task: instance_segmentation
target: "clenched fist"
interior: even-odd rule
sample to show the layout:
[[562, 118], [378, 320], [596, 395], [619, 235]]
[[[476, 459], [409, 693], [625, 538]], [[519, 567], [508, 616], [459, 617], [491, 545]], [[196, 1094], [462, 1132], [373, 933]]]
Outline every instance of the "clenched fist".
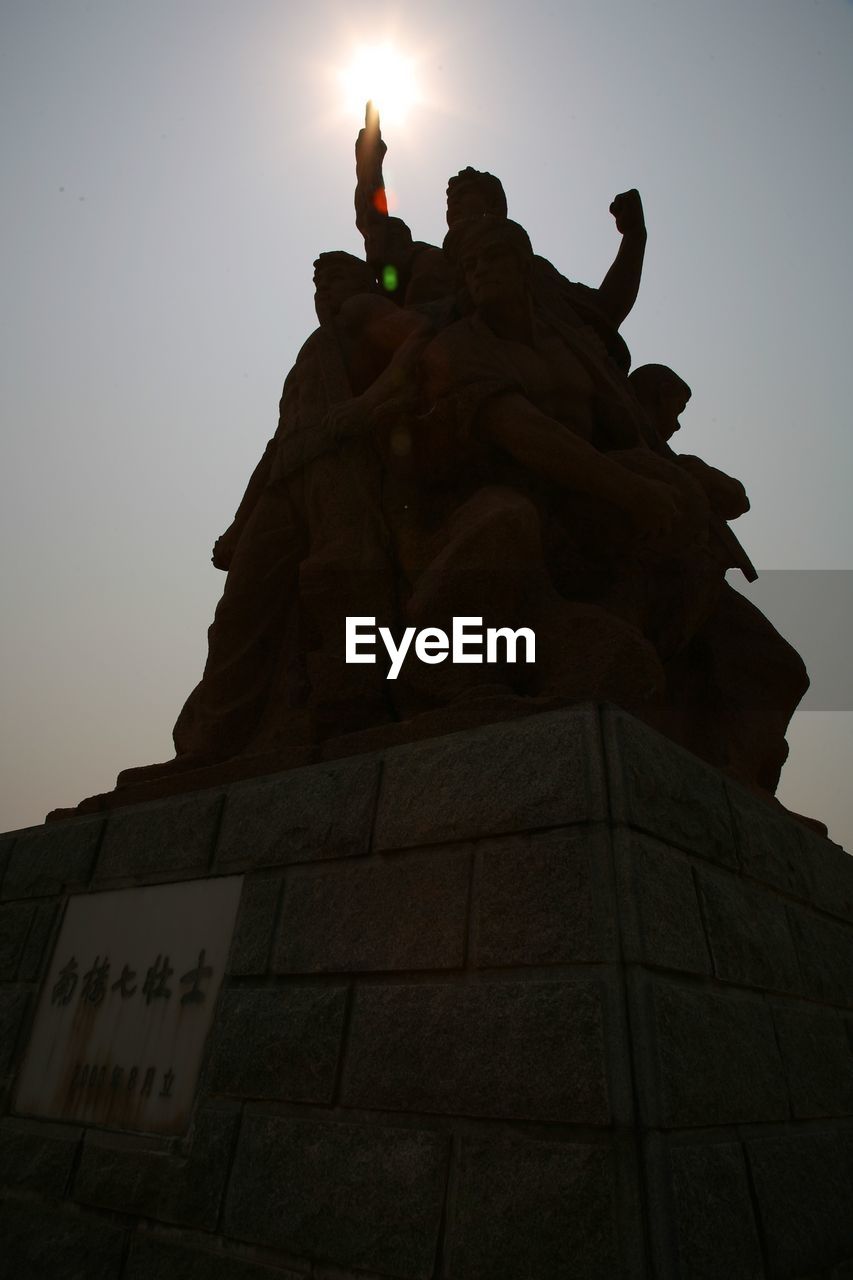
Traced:
[[635, 188], [616, 195], [608, 210], [614, 216], [618, 231], [622, 234], [637, 232], [645, 232], [645, 226], [643, 208], [639, 192]]

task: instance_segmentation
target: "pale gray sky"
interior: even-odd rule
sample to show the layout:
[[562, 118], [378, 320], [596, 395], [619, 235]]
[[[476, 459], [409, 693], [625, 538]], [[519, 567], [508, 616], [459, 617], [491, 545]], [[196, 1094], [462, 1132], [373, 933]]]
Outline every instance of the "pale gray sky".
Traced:
[[[336, 74], [360, 42], [390, 39], [413, 58], [427, 100], [388, 136], [387, 181], [417, 238], [441, 242], [446, 178], [468, 163], [498, 173], [536, 248], [572, 278], [598, 284], [618, 245], [608, 206], [615, 192], [637, 185], [643, 195], [650, 235], [642, 292], [624, 330], [636, 364], [658, 360], [675, 368], [694, 388], [679, 445], [742, 478], [753, 504], [736, 529], [760, 570], [853, 569], [848, 391], [853, 180], [849, 134], [853, 110], [853, 6], [846, 0], [564, 0], [520, 6], [513, 0], [368, 6], [261, 0], [4, 0], [0, 4], [0, 153], [3, 165], [0, 379], [3, 644], [1, 830], [39, 821], [52, 808], [110, 788], [120, 768], [170, 757], [173, 720], [203, 667], [209, 623], [224, 580], [208, 561], [213, 540], [226, 527], [276, 419], [282, 379], [313, 324], [311, 262], [321, 249], [361, 250], [352, 219], [353, 143], [360, 119], [344, 109]], [[818, 710], [797, 714], [780, 796], [793, 807], [825, 818], [833, 836], [853, 848], [851, 701], [832, 679]], [[822, 669], [820, 610], [809, 604], [798, 644]], [[832, 641], [849, 653], [849, 609], [831, 620]]]

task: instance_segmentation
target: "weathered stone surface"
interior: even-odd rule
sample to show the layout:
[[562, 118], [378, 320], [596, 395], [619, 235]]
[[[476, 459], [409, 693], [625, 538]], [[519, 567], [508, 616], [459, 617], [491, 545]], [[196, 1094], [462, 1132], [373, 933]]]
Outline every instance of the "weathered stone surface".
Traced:
[[477, 848], [476, 901], [474, 932], [474, 963], [480, 966], [544, 965], [615, 960], [615, 929], [605, 870], [610, 855], [604, 828], [583, 827], [483, 842]]
[[829, 913], [853, 923], [853, 856], [838, 845], [798, 824], [798, 835], [801, 845], [803, 865], [809, 876], [810, 892], [807, 896], [812, 904]]
[[773, 1008], [773, 1016], [788, 1083], [794, 1116], [803, 1118], [824, 1116], [833, 1117], [853, 1114], [853, 1048], [848, 1042], [843, 1019], [835, 1011], [805, 1006], [786, 1006]]
[[750, 1140], [746, 1148], [769, 1257], [770, 1274], [780, 1280], [789, 1280], [830, 1267], [853, 1257], [853, 1187], [841, 1143], [834, 1134], [803, 1134], [798, 1136]]
[[626, 1274], [620, 1255], [642, 1250], [639, 1228], [619, 1217], [613, 1156], [609, 1146], [574, 1143], [537, 1143], [514, 1140], [492, 1141], [464, 1138], [461, 1145], [455, 1215], [450, 1227], [450, 1275], [470, 1280], [553, 1280], [558, 1276], [582, 1276], [587, 1280], [610, 1280]]
[[748, 885], [732, 877], [702, 869], [697, 875], [715, 973], [722, 981], [744, 986], [752, 986], [796, 994], [802, 987], [794, 946], [783, 902], [766, 890]]
[[297, 1120], [249, 1112], [244, 1118], [226, 1202], [225, 1230], [236, 1237], [287, 1250], [295, 1256], [305, 1256], [360, 1269], [371, 1269], [407, 1280], [428, 1280], [432, 1277], [446, 1177], [447, 1140], [438, 1134], [415, 1130]]
[[572, 1122], [593, 1125], [611, 1122], [605, 1064], [603, 988], [598, 981], [574, 982], [451, 985], [373, 986], [359, 988], [355, 998], [343, 1092], [346, 1105], [417, 1111]]
[[304, 1280], [306, 1272], [298, 1273], [289, 1269], [272, 1268], [226, 1253], [186, 1247], [148, 1235], [135, 1235], [132, 1239], [129, 1257], [123, 1280]]
[[80, 1202], [170, 1222], [212, 1230], [216, 1225], [220, 1201], [227, 1176], [238, 1115], [233, 1107], [207, 1105], [198, 1112], [188, 1155], [179, 1155], [163, 1144], [155, 1146], [148, 1139], [88, 1131], [72, 1191], [73, 1198]]
[[41, 901], [36, 904], [32, 921], [22, 954], [18, 974], [20, 980], [26, 982], [37, 981], [41, 976], [48, 963], [53, 938], [59, 923], [58, 903], [51, 901]]
[[257, 782], [235, 785], [229, 790], [218, 844], [217, 865], [223, 869], [287, 864], [363, 854], [368, 851], [379, 773], [379, 761], [372, 756], [332, 765], [309, 766]]
[[323, 869], [306, 869], [289, 877], [283, 901], [282, 916], [272, 964], [273, 972], [365, 971], [454, 968], [463, 966], [470, 878], [470, 856], [456, 848], [401, 855], [388, 861]]
[[347, 988], [313, 986], [298, 988], [232, 989], [224, 993], [215, 1030], [210, 1067], [210, 1086], [213, 1092], [260, 1099], [288, 1099], [296, 1101], [331, 1102], [341, 1043]]
[[594, 706], [586, 705], [515, 722], [393, 749], [386, 754], [376, 825], [376, 849], [402, 848], [603, 819], [605, 814], [600, 741]]
[[742, 1149], [738, 1143], [681, 1143], [670, 1146], [675, 1221], [682, 1274], [692, 1280], [751, 1280], [763, 1275], [761, 1250], [750, 1198], [750, 1193]]
[[0, 1121], [0, 1183], [7, 1186], [17, 1186], [42, 1193], [57, 1199], [62, 1197], [69, 1177], [77, 1147], [82, 1138], [82, 1130], [69, 1126], [15, 1119], [8, 1117]]
[[802, 908], [790, 907], [789, 915], [798, 953], [806, 994], [839, 1005], [853, 1006], [853, 926], [827, 920]]
[[7, 1199], [0, 1202], [1, 1274], [14, 1280], [119, 1280], [127, 1232], [98, 1217], [91, 1217], [69, 1209]]
[[733, 867], [738, 865], [728, 803], [721, 774], [638, 721], [609, 706], [604, 713], [604, 731], [612, 815], [615, 822], [629, 824], [656, 836], [667, 843]]
[[103, 819], [60, 822], [33, 829], [18, 836], [8, 862], [2, 888], [3, 899], [56, 895], [64, 890], [82, 889], [88, 883], [104, 824]]
[[815, 876], [803, 854], [799, 824], [770, 805], [759, 800], [737, 785], [727, 781], [726, 785], [729, 795], [738, 849], [743, 870], [748, 876], [797, 897], [809, 899]]
[[229, 973], [235, 976], [251, 976], [264, 974], [267, 970], [270, 950], [282, 886], [282, 877], [248, 877], [244, 883], [229, 961]]
[[622, 831], [615, 834], [617, 885], [624, 961], [688, 972], [706, 974], [711, 973], [711, 962], [706, 941], [690, 862], [680, 853], [636, 832]]
[[347, 1269], [343, 1269], [336, 1266], [322, 1264], [314, 1267], [312, 1274], [312, 1280], [382, 1280], [374, 1273], [361, 1270], [357, 1272]]
[[22, 1024], [30, 998], [30, 992], [23, 988], [12, 986], [0, 989], [0, 1075], [6, 1072], [12, 1063]]
[[652, 1070], [641, 1070], [639, 1084], [644, 1117], [649, 1124], [673, 1128], [788, 1119], [789, 1112], [787, 1090], [769, 1009], [759, 1000], [709, 993], [658, 982], [638, 986], [649, 1005], [636, 1018], [651, 1035]]
[[207, 871], [222, 804], [221, 793], [203, 792], [134, 808], [114, 810], [110, 813], [96, 872], [97, 882], [122, 877], [147, 876], [152, 873], [177, 871], [200, 874]]
[[14, 981], [35, 911], [35, 904], [28, 902], [14, 902], [0, 907], [0, 981], [5, 982]]

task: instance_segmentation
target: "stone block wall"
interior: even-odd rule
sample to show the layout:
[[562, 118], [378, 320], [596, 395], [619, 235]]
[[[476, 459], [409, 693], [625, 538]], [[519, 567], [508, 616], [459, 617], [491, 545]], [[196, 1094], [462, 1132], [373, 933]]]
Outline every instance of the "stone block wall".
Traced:
[[[839, 1279], [853, 1276], [853, 858], [751, 796], [624, 713], [586, 704], [569, 709], [0, 837], [0, 1275], [69, 1280], [442, 1280]], [[245, 877], [234, 940], [188, 1133], [167, 1139], [14, 1115], [14, 1081], [68, 894], [238, 873]]]

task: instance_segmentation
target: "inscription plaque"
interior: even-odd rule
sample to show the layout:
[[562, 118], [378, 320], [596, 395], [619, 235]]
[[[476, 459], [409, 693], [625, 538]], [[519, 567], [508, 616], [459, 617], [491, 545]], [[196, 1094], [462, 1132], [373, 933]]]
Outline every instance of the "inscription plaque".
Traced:
[[15, 1096], [16, 1113], [96, 1124], [122, 1129], [174, 1134], [186, 1131], [205, 1045], [230, 948], [243, 877], [237, 876], [71, 896], [40, 997]]

